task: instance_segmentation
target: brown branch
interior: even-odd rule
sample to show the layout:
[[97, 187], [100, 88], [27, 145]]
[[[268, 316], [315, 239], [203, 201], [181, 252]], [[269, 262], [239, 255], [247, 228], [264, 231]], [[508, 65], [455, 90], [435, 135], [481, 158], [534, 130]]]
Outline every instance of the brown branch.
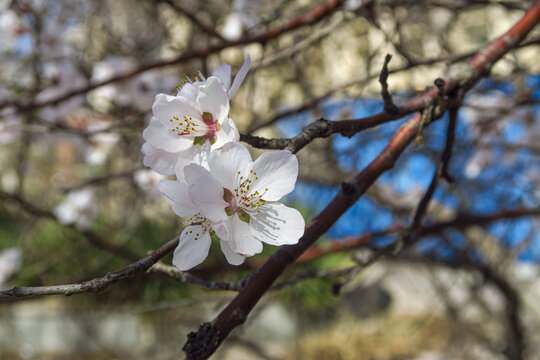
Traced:
[[[422, 226], [417, 229], [415, 237], [421, 237], [436, 234], [447, 229], [452, 228], [462, 229], [473, 225], [482, 226], [498, 221], [529, 216], [540, 216], [540, 208], [533, 208], [529, 209], [525, 208], [524, 209], [506, 210], [502, 210], [486, 215], [461, 214], [450, 220]], [[331, 253], [353, 250], [367, 245], [375, 238], [388, 235], [399, 234], [407, 228], [403, 225], [395, 224], [382, 231], [368, 233], [358, 236], [352, 236], [339, 240], [335, 240], [325, 246], [312, 247], [308, 249], [297, 259], [296, 263], [299, 263], [313, 260]]]
[[188, 283], [201, 286], [213, 290], [239, 291], [245, 286], [246, 280], [242, 280], [231, 282], [221, 282], [208, 280], [204, 280], [200, 278], [194, 276], [186, 272], [182, 272], [177, 267], [172, 266], [159, 263], [151, 267], [148, 271], [150, 272], [161, 273], [166, 275], [174, 279], [183, 283]]
[[143, 273], [163, 257], [175, 248], [178, 242], [178, 238], [176, 237], [148, 255], [118, 271], [109, 273], [102, 277], [97, 278], [79, 283], [52, 286], [30, 287], [16, 287], [6, 290], [0, 290], [0, 301], [3, 301], [49, 295], [63, 295], [70, 296], [76, 294], [93, 292], [96, 293], [104, 290], [113, 284], [133, 278], [138, 274]]
[[[214, 45], [210, 45], [199, 49], [189, 50], [175, 58], [170, 60], [160, 60], [147, 64], [126, 72], [121, 73], [104, 80], [91, 82], [85, 86], [74, 89], [55, 97], [39, 102], [18, 103], [9, 100], [0, 104], [0, 108], [7, 106], [13, 106], [19, 111], [27, 111], [52, 105], [56, 105], [75, 96], [84, 94], [93, 89], [115, 82], [128, 79], [147, 71], [168, 66], [179, 64], [195, 58], [204, 58], [211, 54], [216, 53], [227, 48], [254, 43], [264, 43], [286, 33], [306, 25], [312, 25], [325, 18], [341, 7], [345, 0], [327, 0], [327, 1], [297, 16], [286, 21], [282, 24], [259, 34], [248, 36], [237, 40], [224, 42]], [[371, 2], [367, 0], [366, 5]]]
[[508, 329], [508, 341], [505, 352], [510, 360], [522, 360], [525, 352], [524, 328], [519, 317], [521, 303], [518, 292], [513, 287], [504, 277], [489, 266], [485, 264], [473, 264], [480, 271], [484, 278], [496, 286], [506, 300], [506, 314]]
[[315, 139], [328, 137], [333, 134], [340, 134], [344, 136], [350, 137], [359, 132], [388, 122], [400, 119], [405, 116], [421, 110], [433, 104], [438, 98], [438, 91], [436, 89], [422, 96], [412, 100], [401, 106], [397, 107], [398, 111], [392, 114], [384, 111], [377, 114], [358, 119], [348, 120], [337, 120], [333, 121], [322, 118], [305, 127], [300, 134], [292, 138], [284, 138], [268, 139], [247, 134], [241, 134], [240, 140], [258, 148], [271, 149], [287, 149], [294, 153], [296, 153]]
[[146, 168], [141, 166], [116, 173], [91, 178], [74, 185], [62, 188], [59, 189], [65, 193], [76, 190], [91, 186], [101, 185], [102, 184], [107, 183], [113, 180], [128, 178], [132, 177], [136, 171], [145, 169]]
[[[264, 124], [256, 125], [248, 130], [247, 133], [240, 134], [240, 140], [254, 147], [264, 149], [287, 149], [294, 153], [298, 152], [304, 147], [317, 138], [325, 138], [335, 134], [340, 134], [347, 137], [350, 137], [360, 132], [388, 122], [398, 120], [405, 116], [421, 110], [430, 105], [437, 98], [437, 92], [432, 92], [413, 100], [402, 106], [398, 107], [399, 114], [391, 114], [384, 112], [358, 119], [344, 120], [330, 120], [323, 118], [313, 122], [306, 126], [299, 135], [291, 138], [273, 138], [269, 139], [252, 135], [251, 134], [259, 129], [270, 125], [283, 118], [304, 110], [311, 108], [337, 91], [349, 86], [359, 83], [364, 83], [375, 78], [375, 74], [331, 90], [322, 96], [311, 100], [305, 103], [300, 107], [280, 114]], [[423, 65], [451, 59], [458, 60], [470, 57], [471, 53], [457, 56], [448, 56], [441, 58], [429, 59], [419, 63]], [[521, 47], [540, 43], [540, 37], [526, 42], [520, 45]], [[388, 74], [407, 70], [416, 65], [412, 65], [397, 69], [388, 71]], [[442, 176], [447, 177], [448, 173]]]
[[[92, 245], [125, 260], [140, 262], [139, 256], [127, 248], [109, 242], [96, 233], [90, 230], [82, 230], [78, 229], [73, 225], [61, 224], [55, 215], [51, 211], [42, 209], [19, 196], [0, 191], [0, 199], [4, 199], [16, 203], [28, 213], [38, 217], [49, 219], [66, 228], [72, 230], [85, 237], [88, 242]], [[199, 278], [186, 272], [183, 272], [174, 267], [161, 264], [155, 264], [150, 270], [150, 272], [161, 273], [183, 283], [188, 283], [205, 287], [211, 290], [225, 290], [238, 291], [245, 285], [245, 280], [233, 282], [221, 282], [205, 280]], [[55, 295], [61, 293], [55, 292], [64, 289], [78, 289], [82, 292], [96, 292], [97, 287], [91, 287], [97, 284], [102, 284], [102, 277], [96, 283], [96, 279], [83, 283], [68, 285], [51, 286], [36, 288], [40, 295]], [[85, 287], [80, 284], [87, 284], [89, 291], [82, 291]], [[35, 288], [26, 288], [31, 293]], [[24, 292], [21, 297], [29, 297]], [[178, 242], [176, 238], [174, 245], [176, 246]], [[71, 295], [71, 293], [67, 293], [64, 295]]]
[[395, 115], [399, 115], [399, 109], [393, 102], [391, 94], [389, 93], [387, 80], [389, 75], [388, 65], [393, 55], [387, 54], [384, 62], [383, 67], [379, 76], [379, 81], [381, 85], [381, 94], [384, 104], [384, 111], [390, 114]]
[[202, 31], [220, 40], [225, 43], [229, 42], [220, 35], [215, 28], [209, 25], [204, 23], [200, 20], [191, 12], [177, 4], [172, 0], [158, 0], [164, 3], [171, 7], [172, 9], [188, 18], [192, 23]]
[[[210, 323], [203, 324], [197, 333], [189, 333], [187, 341], [183, 348], [188, 359], [206, 359], [213, 353], [234, 328], [244, 323], [249, 313], [278, 277], [282, 274], [286, 267], [292, 263], [311, 245], [334, 224], [337, 220], [377, 179], [381, 174], [393, 167], [396, 160], [415, 137], [420, 124], [420, 116], [416, 115], [407, 121], [394, 135], [385, 148], [374, 161], [369, 164], [352, 182], [342, 187], [342, 189], [320, 214], [315, 217], [306, 228], [305, 233], [296, 245], [283, 246], [270, 257], [263, 266], [250, 277], [246, 285], [225, 309]], [[491, 65], [505, 53], [518, 44], [536, 24], [540, 18], [540, 0], [538, 0], [524, 16], [505, 34], [475, 55], [469, 63], [453, 68], [445, 81], [445, 93], [449, 94], [458, 88], [465, 91], [471, 88], [481, 76], [487, 74]], [[424, 96], [423, 102], [434, 104], [439, 90], [435, 89]], [[442, 116], [441, 108], [435, 106], [432, 121]]]
[[[472, 244], [468, 243], [466, 249], [459, 249], [447, 239], [446, 244], [455, 250], [462, 258], [458, 265], [465, 266], [479, 272], [485, 280], [492, 283], [500, 292], [506, 301], [506, 309], [505, 314], [508, 327], [508, 332], [506, 348], [504, 351], [505, 355], [511, 360], [522, 360], [526, 349], [525, 338], [525, 330], [521, 322], [519, 315], [521, 304], [519, 293], [504, 276], [490, 265], [484, 262], [480, 262], [472, 259], [470, 252], [476, 250]], [[454, 266], [457, 261], [455, 260], [451, 262]], [[438, 262], [445, 263], [443, 260]]]
[[[412, 221], [408, 228], [402, 233], [396, 244], [397, 246], [407, 245], [413, 237], [413, 233], [421, 226], [428, 207], [438, 185], [440, 179], [444, 174], [448, 174], [448, 169], [454, 143], [457, 121], [458, 107], [449, 110], [449, 118], [446, 136], [446, 142], [435, 172], [429, 185], [428, 188], [416, 207]], [[444, 83], [439, 82], [438, 86], [441, 91], [444, 87]]]
[[[356, 79], [331, 89], [318, 97], [307, 100], [301, 105], [295, 108], [281, 112], [270, 119], [253, 125], [248, 128], [244, 136], [249, 139], [254, 132], [258, 130], [272, 125], [280, 120], [300, 112], [314, 108], [318, 104], [336, 93], [354, 85], [363, 85], [377, 78], [380, 74], [373, 74]], [[397, 117], [387, 116], [382, 113], [359, 119], [334, 121], [329, 120], [332, 124], [336, 123], [336, 130], [331, 133], [339, 133], [345, 136], [351, 136], [359, 132], [384, 123], [402, 118], [403, 116], [421, 110], [417, 108], [407, 110], [410, 112]], [[475, 55], [478, 50], [459, 55], [449, 55], [419, 60], [402, 67], [388, 71], [388, 74], [393, 74], [409, 70], [416, 67], [430, 65], [442, 62], [452, 62], [461, 61]], [[540, 37], [535, 37], [515, 47], [523, 47], [540, 44]], [[274, 149], [274, 147], [265, 147], [269, 143], [256, 141], [252, 145], [249, 140], [245, 140], [253, 146], [263, 148]], [[290, 143], [288, 142], [279, 149], [285, 148]], [[399, 111], [404, 111], [408, 109], [399, 107]], [[276, 139], [268, 139], [270, 143]]]

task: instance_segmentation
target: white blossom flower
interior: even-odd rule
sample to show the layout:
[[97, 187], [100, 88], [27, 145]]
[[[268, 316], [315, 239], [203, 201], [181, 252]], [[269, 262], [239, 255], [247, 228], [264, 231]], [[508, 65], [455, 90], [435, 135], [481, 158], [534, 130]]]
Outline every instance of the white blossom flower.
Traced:
[[[0, 122], [0, 144], [4, 145], [13, 143], [19, 141], [22, 131], [22, 123], [23, 123], [21, 118], [17, 116], [10, 116]], [[2, 115], [2, 112], [0, 112], [0, 115]]]
[[225, 63], [217, 67], [213, 72], [211, 76], [207, 79], [204, 76], [199, 70], [193, 80], [186, 75], [184, 75], [184, 81], [177, 86], [179, 90], [177, 95], [186, 97], [191, 100], [195, 101], [198, 87], [207, 82], [210, 78], [214, 77], [220, 80], [226, 90], [229, 101], [233, 97], [241, 85], [247, 74], [251, 65], [251, 57], [248, 55], [238, 72], [232, 83], [231, 69], [230, 65]]
[[233, 0], [232, 12], [225, 17], [223, 26], [220, 34], [226, 39], [232, 41], [240, 39], [244, 31], [257, 25], [258, 23], [258, 19], [257, 15], [261, 12], [262, 1], [248, 0], [250, 1], [242, 0]]
[[150, 198], [155, 198], [160, 194], [157, 188], [158, 185], [161, 180], [164, 180], [165, 176], [159, 174], [149, 169], [144, 169], [138, 170], [133, 174], [133, 179], [139, 188], [145, 192]]
[[186, 76], [185, 81], [181, 83], [177, 96], [172, 96], [161, 94], [157, 94], [152, 110], [154, 115], [143, 133], [143, 137], [147, 142], [143, 144], [142, 151], [144, 155], [143, 164], [164, 175], [183, 174], [182, 168], [192, 162], [206, 166], [210, 152], [231, 141], [239, 141], [238, 131], [233, 121], [228, 117], [229, 107], [229, 100], [236, 92], [248, 71], [251, 62], [249, 55], [231, 85], [231, 69], [228, 64], [224, 64], [215, 69], [211, 77], [206, 78], [199, 72], [195, 81]]
[[56, 207], [53, 211], [61, 224], [69, 225], [74, 224], [78, 228], [83, 230], [87, 229], [91, 226], [92, 222], [98, 211], [93, 199], [93, 191], [86, 189], [80, 190], [70, 192], [64, 201]]
[[24, 30], [20, 19], [17, 15], [15, 11], [6, 8], [4, 9], [0, 9], [0, 34], [3, 34], [0, 38], [0, 52], [13, 52], [15, 48], [18, 38]]
[[[107, 160], [108, 156], [112, 153], [115, 146], [118, 142], [120, 138], [118, 134], [110, 132], [105, 132], [101, 133], [97, 133], [91, 136], [90, 139], [92, 145], [85, 148], [85, 152], [84, 156], [87, 163], [93, 165], [98, 165], [102, 164]], [[105, 124], [104, 122], [94, 121], [89, 127], [90, 131], [94, 131], [91, 129], [98, 129]]]
[[0, 290], [5, 288], [7, 279], [21, 267], [22, 259], [22, 250], [15, 248], [8, 248], [0, 252]]
[[174, 253], [173, 264], [181, 270], [187, 270], [201, 263], [207, 256], [211, 241], [211, 235], [216, 235], [220, 240], [221, 249], [230, 264], [237, 265], [241, 264], [245, 258], [261, 252], [263, 247], [262, 242], [272, 245], [296, 244], [304, 232], [305, 222], [299, 211], [276, 202], [293, 190], [298, 174], [298, 163], [296, 158], [291, 152], [284, 150], [265, 153], [253, 162], [248, 150], [239, 143], [231, 142], [212, 152], [208, 160], [209, 170], [197, 164], [190, 164], [184, 168], [185, 182], [164, 180], [160, 183], [159, 188], [174, 211], [179, 216], [185, 218], [186, 226], [181, 234], [179, 244]]
[[[62, 61], [58, 62], [48, 62], [43, 64], [43, 69], [42, 82], [47, 82], [48, 86], [36, 95], [36, 102], [45, 102], [55, 98], [75, 89], [86, 85], [87, 81], [82, 74], [76, 67], [75, 64], [69, 61]], [[62, 102], [62, 106], [53, 106], [45, 107], [39, 110], [39, 114], [40, 118], [47, 122], [56, 123], [66, 122], [70, 116], [80, 109], [86, 98], [84, 95], [79, 95]]]

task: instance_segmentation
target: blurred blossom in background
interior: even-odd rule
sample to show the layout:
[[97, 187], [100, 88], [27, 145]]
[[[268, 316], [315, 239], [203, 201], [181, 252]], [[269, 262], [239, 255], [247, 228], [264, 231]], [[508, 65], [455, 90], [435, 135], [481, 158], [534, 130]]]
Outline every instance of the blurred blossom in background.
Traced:
[[0, 289], [4, 289], [8, 287], [8, 279], [15, 273], [19, 270], [22, 264], [22, 250], [15, 248], [9, 248], [0, 252]]

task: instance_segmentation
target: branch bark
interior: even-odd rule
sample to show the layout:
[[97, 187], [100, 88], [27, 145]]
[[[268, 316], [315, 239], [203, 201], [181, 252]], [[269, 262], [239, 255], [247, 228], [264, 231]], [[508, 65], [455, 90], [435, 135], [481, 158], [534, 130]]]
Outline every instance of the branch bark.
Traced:
[[143, 273], [163, 257], [175, 248], [178, 243], [178, 237], [176, 237], [148, 255], [118, 271], [109, 273], [102, 277], [78, 283], [62, 285], [34, 287], [16, 287], [6, 290], [0, 290], [0, 301], [12, 300], [24, 298], [29, 298], [47, 295], [63, 295], [70, 296], [76, 294], [94, 292], [101, 292], [113, 284], [133, 278], [138, 274]]
[[[198, 332], [189, 334], [188, 339], [183, 348], [188, 359], [206, 359], [216, 350], [234, 328], [242, 324], [253, 308], [278, 277], [282, 274], [286, 267], [292, 263], [311, 245], [334, 224], [341, 215], [373, 184], [380, 175], [392, 167], [397, 159], [414, 138], [421, 123], [419, 115], [415, 115], [398, 130], [378, 157], [341, 190], [324, 210], [312, 220], [306, 228], [304, 235], [296, 245], [282, 247], [268, 259], [264, 265], [249, 278], [247, 284], [226, 308], [210, 323], [203, 324]], [[453, 67], [445, 81], [445, 93], [448, 94], [459, 88], [465, 91], [471, 88], [481, 76], [487, 74], [492, 64], [524, 38], [540, 19], [540, 0], [538, 0], [529, 10], [509, 31], [477, 53], [469, 63]], [[433, 89], [420, 100], [424, 108], [434, 104], [439, 89]], [[445, 112], [436, 105], [432, 121], [436, 119]]]

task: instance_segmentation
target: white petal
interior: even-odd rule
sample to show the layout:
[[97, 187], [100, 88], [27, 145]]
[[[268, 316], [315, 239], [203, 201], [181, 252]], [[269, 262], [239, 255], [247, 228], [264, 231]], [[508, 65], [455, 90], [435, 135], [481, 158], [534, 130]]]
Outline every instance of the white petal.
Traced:
[[229, 142], [219, 149], [212, 152], [209, 158], [208, 163], [210, 171], [213, 175], [223, 186], [223, 187], [232, 191], [239, 186], [240, 180], [239, 181], [240, 176], [245, 176], [245, 169], [252, 161], [251, 156], [247, 148], [237, 142]]
[[203, 262], [208, 255], [211, 243], [211, 239], [208, 232], [204, 232], [202, 226], [198, 225], [186, 227], [182, 232], [179, 243], [176, 249], [175, 249], [172, 262], [179, 270], [184, 271], [188, 270]]
[[185, 181], [184, 173], [184, 169], [187, 165], [192, 164], [197, 164], [202, 166], [206, 168], [208, 167], [208, 158], [210, 154], [211, 148], [209, 141], [207, 141], [202, 145], [195, 145], [184, 151], [178, 153], [175, 166], [174, 173], [179, 181]]
[[142, 151], [144, 155], [143, 162], [144, 165], [151, 168], [155, 171], [163, 175], [168, 175], [166, 176], [174, 175], [175, 171], [175, 165], [177, 161], [178, 157], [178, 153], [171, 153], [157, 148], [153, 146], [149, 143], [144, 143], [142, 147]]
[[261, 242], [253, 237], [251, 233], [249, 224], [239, 219], [239, 217], [235, 214], [227, 221], [228, 229], [228, 234], [229, 236], [227, 240], [230, 247], [235, 253], [241, 254], [247, 256], [251, 256], [262, 251], [263, 247]]
[[175, 213], [180, 217], [189, 217], [197, 213], [197, 209], [194, 205], [189, 197], [188, 192], [188, 185], [182, 182], [177, 181], [165, 180], [161, 180], [158, 186], [159, 191], [163, 194], [166, 200], [172, 208]]
[[192, 163], [184, 167], [184, 172], [183, 177], [185, 180], [187, 184], [194, 184], [199, 178], [204, 176], [208, 177], [212, 177], [212, 176], [208, 170], [202, 166], [198, 164], [196, 164]]
[[281, 151], [264, 152], [253, 164], [253, 169], [259, 179], [253, 180], [251, 188], [252, 193], [256, 191], [263, 195], [261, 199], [269, 201], [276, 201], [293, 190], [298, 176], [298, 162], [296, 156], [287, 150], [279, 150]]
[[214, 77], [209, 77], [207, 82], [199, 87], [199, 92], [197, 96], [197, 103], [201, 112], [208, 112], [213, 115], [213, 119], [219, 122], [222, 122], [228, 114], [229, 110], [229, 102], [226, 91], [221, 81]]
[[240, 86], [245, 78], [248, 72], [251, 65], [251, 59], [249, 55], [248, 54], [245, 61], [239, 70], [234, 80], [232, 85], [228, 91], [228, 98], [231, 99], [237, 91]]
[[197, 87], [190, 83], [185, 83], [179, 90], [177, 96], [179, 96], [187, 98], [190, 102], [195, 103], [196, 103], [196, 96], [197, 98], [198, 91]]
[[231, 85], [231, 69], [230, 65], [226, 64], [223, 64], [219, 66], [213, 71], [212, 76], [217, 77], [223, 84], [225, 88], [225, 89], [229, 89]]
[[143, 138], [149, 143], [155, 147], [169, 152], [174, 153], [187, 149], [193, 144], [193, 137], [179, 136], [175, 135], [172, 131], [154, 118], [152, 118], [148, 126], [143, 130]]
[[224, 240], [228, 239], [228, 219], [225, 221], [221, 222], [212, 224], [212, 228], [214, 231], [217, 237]]
[[234, 265], [240, 265], [244, 262], [246, 257], [242, 255], [238, 254], [233, 251], [232, 250], [228, 244], [227, 241], [221, 240], [220, 241], [221, 249], [227, 260], [229, 264]]
[[255, 238], [268, 244], [278, 246], [288, 244], [296, 244], [300, 238], [304, 234], [305, 226], [305, 222], [302, 216], [298, 210], [291, 208], [279, 203], [272, 203], [262, 205], [258, 207], [259, 212], [250, 212], [251, 217], [249, 225], [252, 234]]
[[201, 215], [214, 222], [222, 221], [227, 219], [227, 215], [224, 209], [229, 205], [223, 199], [224, 190], [220, 183], [213, 178], [206, 176], [198, 178], [196, 182], [190, 185], [188, 190], [190, 199], [197, 207]]
[[239, 142], [239, 133], [234, 122], [231, 118], [227, 117], [221, 125], [220, 129], [217, 134], [216, 142], [212, 146], [212, 150], [218, 149], [228, 142]]
[[77, 212], [71, 204], [65, 201], [56, 207], [55, 206], [54, 211], [53, 211], [58, 220], [61, 224], [71, 224], [76, 221], [77, 216]]
[[195, 103], [191, 101], [186, 97], [172, 96], [164, 94], [157, 94], [152, 109], [153, 114], [156, 119], [163, 124], [168, 126], [171, 118], [176, 115], [180, 118], [184, 116], [191, 117], [194, 119], [201, 119], [201, 112]]

